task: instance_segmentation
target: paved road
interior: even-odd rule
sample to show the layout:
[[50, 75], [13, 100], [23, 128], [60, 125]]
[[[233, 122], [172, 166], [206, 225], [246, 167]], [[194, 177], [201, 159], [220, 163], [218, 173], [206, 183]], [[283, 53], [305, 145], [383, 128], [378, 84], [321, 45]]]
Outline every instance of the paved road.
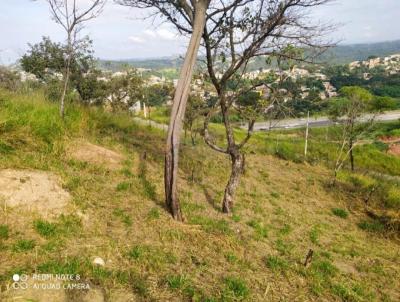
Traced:
[[[293, 129], [305, 127], [307, 123], [307, 118], [300, 118], [298, 119], [292, 119], [276, 120], [269, 122], [261, 122], [255, 123], [254, 131], [266, 131], [276, 129]], [[319, 117], [317, 118], [310, 118], [309, 127], [322, 127], [334, 124], [328, 117]], [[400, 111], [391, 111], [376, 116], [375, 120], [380, 121], [392, 121], [400, 119]], [[368, 121], [372, 117], [371, 113], [360, 118], [361, 121]], [[242, 126], [242, 128], [246, 128], [246, 126]]]
[[[274, 120], [270, 122], [261, 122], [255, 123], [254, 131], [265, 131], [277, 129], [291, 129], [302, 128], [306, 126], [307, 120], [306, 118], [297, 118], [299, 119], [294, 119]], [[380, 121], [392, 121], [400, 119], [400, 111], [390, 111], [376, 116], [375, 120]], [[132, 118], [138, 123], [142, 125], [149, 125], [156, 128], [166, 131], [168, 130], [168, 125], [155, 122], [147, 119], [147, 120], [137, 117]], [[334, 124], [326, 117], [319, 117], [317, 118], [310, 118], [309, 127], [322, 127]], [[360, 118], [361, 121], [368, 121], [372, 117], [371, 113]], [[244, 125], [240, 127], [246, 129], [248, 125]]]

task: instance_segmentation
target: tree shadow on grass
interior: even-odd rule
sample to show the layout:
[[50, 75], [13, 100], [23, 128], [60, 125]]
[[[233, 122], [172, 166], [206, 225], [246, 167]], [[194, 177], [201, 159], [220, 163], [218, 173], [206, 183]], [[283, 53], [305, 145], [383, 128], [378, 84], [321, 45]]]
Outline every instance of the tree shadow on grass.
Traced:
[[138, 178], [139, 178], [144, 196], [156, 203], [156, 204], [164, 209], [166, 209], [165, 205], [164, 204], [161, 199], [157, 196], [156, 187], [152, 182], [147, 179], [147, 154], [145, 151], [140, 157], [138, 173]]
[[215, 210], [220, 211], [220, 207], [218, 203], [216, 203], [215, 198], [217, 194], [215, 194], [208, 188], [207, 187], [204, 183], [199, 183], [199, 187], [202, 189], [205, 196], [206, 200]]

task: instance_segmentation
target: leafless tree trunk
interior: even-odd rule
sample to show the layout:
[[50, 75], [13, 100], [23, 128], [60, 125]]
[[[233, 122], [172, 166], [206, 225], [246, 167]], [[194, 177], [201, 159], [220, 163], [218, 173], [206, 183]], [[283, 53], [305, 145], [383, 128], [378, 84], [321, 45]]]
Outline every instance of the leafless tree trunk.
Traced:
[[71, 59], [72, 61], [73, 50], [71, 34], [72, 33], [68, 32], [67, 53], [66, 66], [64, 74], [64, 80], [63, 89], [60, 101], [60, 116], [63, 120], [64, 119], [65, 113], [65, 99], [68, 88], [70, 75]]
[[189, 45], [181, 71], [173, 102], [166, 144], [165, 159], [165, 172], [164, 176], [166, 204], [174, 219], [182, 221], [183, 219], [177, 193], [178, 168], [179, 150], [183, 121], [190, 89], [190, 84], [197, 58], [197, 55], [201, 40], [206, 20], [206, 15], [207, 3], [204, 1], [198, 1], [195, 10], [193, 30]]
[[306, 159], [307, 157], [308, 148], [308, 144], [309, 128], [309, 112], [308, 110], [307, 117], [306, 131], [305, 140], [305, 144], [304, 155]]

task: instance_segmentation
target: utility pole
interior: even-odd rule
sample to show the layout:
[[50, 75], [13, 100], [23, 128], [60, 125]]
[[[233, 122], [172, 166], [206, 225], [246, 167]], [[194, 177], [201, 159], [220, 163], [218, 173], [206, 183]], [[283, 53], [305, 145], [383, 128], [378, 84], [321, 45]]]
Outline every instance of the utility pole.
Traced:
[[309, 127], [309, 112], [308, 110], [307, 117], [306, 129], [305, 140], [305, 145], [304, 154], [305, 158], [307, 158], [308, 144]]

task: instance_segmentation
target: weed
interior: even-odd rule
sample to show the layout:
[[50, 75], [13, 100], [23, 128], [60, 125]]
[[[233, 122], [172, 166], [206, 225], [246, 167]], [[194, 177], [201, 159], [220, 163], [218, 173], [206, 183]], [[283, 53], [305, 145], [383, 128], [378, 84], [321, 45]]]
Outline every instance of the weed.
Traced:
[[232, 220], [235, 222], [240, 222], [241, 218], [239, 215], [235, 214], [232, 215]]
[[140, 296], [144, 298], [148, 298], [149, 296], [149, 287], [148, 283], [146, 279], [137, 274], [133, 274], [130, 278], [130, 283], [134, 292], [138, 294]]
[[132, 226], [132, 220], [130, 216], [124, 212], [124, 210], [119, 208], [115, 208], [117, 209], [114, 209], [113, 214], [121, 219], [122, 222], [127, 226]]
[[142, 246], [138, 245], [131, 248], [128, 253], [128, 257], [135, 260], [139, 259], [144, 253], [145, 252], [145, 248]]
[[332, 264], [327, 260], [317, 260], [313, 262], [311, 267], [313, 272], [323, 275], [325, 277], [331, 277], [335, 275], [337, 273], [338, 269]]
[[279, 231], [280, 234], [282, 235], [286, 235], [290, 234], [291, 230], [292, 232], [292, 227], [289, 225], [288, 224], [284, 224], [284, 225]]
[[196, 224], [201, 225], [203, 229], [207, 232], [211, 233], [222, 234], [228, 235], [232, 233], [232, 231], [230, 228], [229, 223], [225, 220], [224, 219], [216, 220], [206, 217], [200, 216], [194, 216], [189, 219], [190, 224]]
[[0, 227], [0, 239], [8, 239], [9, 237], [9, 227], [7, 225], [1, 224]]
[[51, 260], [47, 262], [41, 264], [37, 266], [38, 271], [42, 273], [63, 274], [71, 274], [75, 275], [80, 274], [80, 272], [85, 268], [83, 267], [87, 265], [88, 264], [76, 258], [66, 258], [61, 261]]
[[158, 208], [154, 207], [155, 208], [152, 208], [149, 212], [147, 216], [148, 219], [152, 220], [159, 219], [160, 217], [160, 212]]
[[127, 191], [131, 186], [132, 185], [128, 182], [122, 182], [118, 184], [116, 188], [117, 191]]
[[125, 167], [126, 168], [121, 169], [121, 173], [125, 176], [128, 177], [132, 177], [133, 175], [133, 174], [130, 169]]
[[245, 282], [245, 281], [240, 278], [236, 277], [226, 277], [224, 281], [225, 285], [225, 289], [223, 293], [224, 298], [232, 298], [238, 300], [243, 300], [247, 298], [250, 292]]
[[289, 266], [287, 262], [285, 260], [278, 256], [267, 256], [265, 260], [266, 266], [271, 269], [275, 271], [282, 271], [287, 270]]
[[57, 228], [56, 224], [52, 223], [40, 219], [34, 221], [34, 229], [43, 237], [47, 238], [54, 237], [57, 233]]
[[292, 249], [293, 249], [293, 245], [289, 243], [284, 242], [282, 239], [278, 239], [277, 241], [276, 239], [275, 246], [277, 250], [278, 250], [280, 254], [284, 255], [288, 255], [290, 254]]
[[339, 208], [334, 208], [331, 210], [334, 215], [339, 217], [345, 219], [348, 217], [348, 212], [346, 210]]
[[280, 194], [276, 192], [271, 192], [271, 196], [276, 199], [279, 199], [280, 198]]
[[174, 290], [179, 290], [177, 289], [183, 290], [186, 285], [187, 285], [189, 281], [185, 275], [171, 275], [166, 277], [166, 282], [169, 287], [170, 288]]
[[28, 251], [33, 249], [36, 245], [35, 241], [33, 240], [20, 239], [15, 243], [13, 247], [13, 251], [18, 252], [23, 252]]
[[267, 238], [268, 236], [268, 229], [265, 227], [264, 227], [262, 223], [256, 220], [250, 220], [247, 224], [255, 230], [255, 239], [258, 240], [262, 239], [263, 238]]
[[310, 239], [312, 243], [317, 244], [319, 244], [319, 237], [321, 233], [320, 228], [317, 226], [313, 226], [309, 234]]
[[370, 221], [364, 220], [357, 224], [363, 230], [370, 232], [375, 232], [380, 233], [378, 232], [383, 232], [385, 228], [385, 225], [379, 221]]
[[238, 259], [233, 253], [229, 252], [225, 254], [225, 256], [226, 260], [230, 263], [235, 263], [239, 260]]

